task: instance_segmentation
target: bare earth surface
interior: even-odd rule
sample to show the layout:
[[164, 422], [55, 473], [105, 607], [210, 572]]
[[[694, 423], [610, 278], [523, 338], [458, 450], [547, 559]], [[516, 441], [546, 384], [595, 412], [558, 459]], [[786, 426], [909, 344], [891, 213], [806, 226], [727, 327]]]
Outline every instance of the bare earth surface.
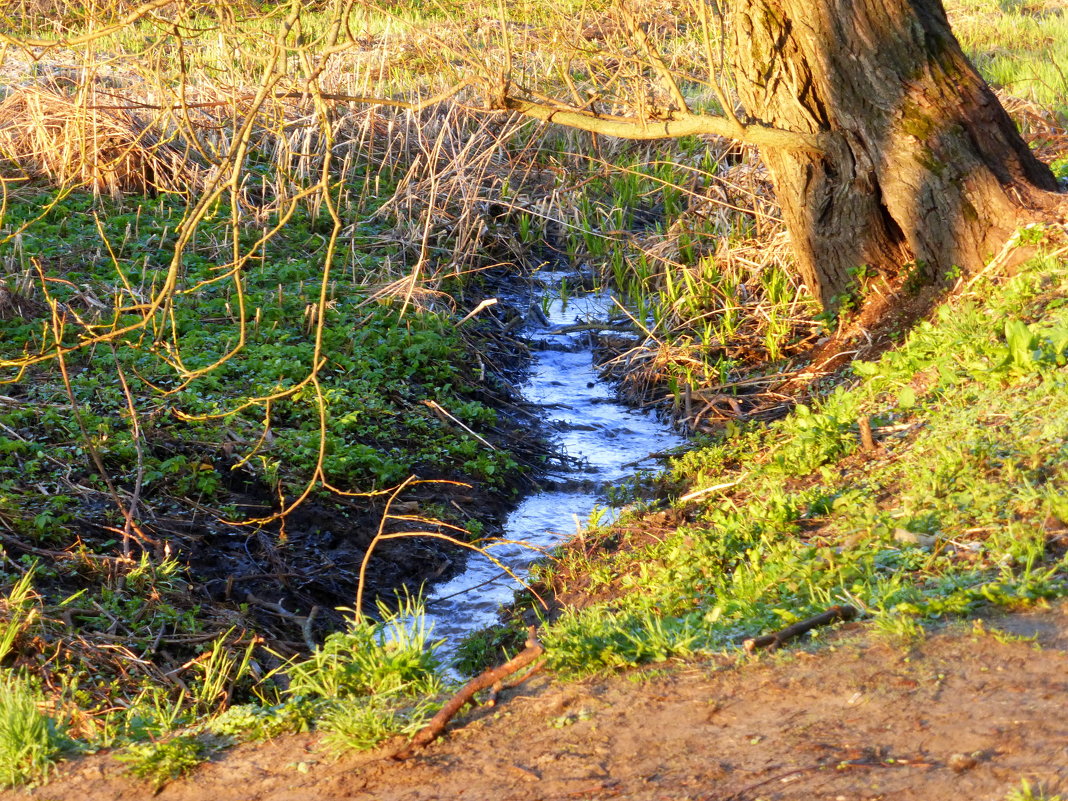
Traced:
[[[160, 801], [243, 799], [262, 801], [328, 799], [619, 799], [736, 801], [764, 799], [923, 799], [1003, 799], [1025, 779], [1048, 794], [1068, 793], [1068, 606], [1059, 604], [1050, 609], [996, 618], [977, 630], [971, 622], [957, 623], [910, 645], [873, 637], [863, 624], [849, 624], [814, 651], [793, 649], [740, 664], [709, 661], [566, 684], [539, 675], [505, 696], [496, 709], [479, 709], [446, 737], [409, 762], [393, 762], [380, 751], [333, 761], [319, 750], [312, 735], [235, 748], [159, 792]], [[48, 785], [29, 794], [38, 799], [141, 799], [151, 797], [151, 788], [123, 776], [123, 766], [104, 754], [66, 765]], [[27, 798], [20, 792], [0, 795], [2, 799]]]

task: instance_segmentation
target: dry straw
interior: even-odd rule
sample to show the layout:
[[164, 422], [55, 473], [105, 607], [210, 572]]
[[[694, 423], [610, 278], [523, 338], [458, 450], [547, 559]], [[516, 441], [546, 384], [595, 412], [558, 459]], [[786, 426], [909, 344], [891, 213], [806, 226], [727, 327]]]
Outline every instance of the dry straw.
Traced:
[[11, 87], [0, 105], [0, 168], [7, 172], [13, 168], [24, 176], [44, 177], [62, 187], [79, 186], [115, 196], [128, 192], [138, 193], [169, 192], [187, 193], [200, 184], [201, 167], [185, 150], [152, 130], [152, 125], [127, 108], [102, 108], [94, 91], [64, 94], [58, 86], [37, 86]]

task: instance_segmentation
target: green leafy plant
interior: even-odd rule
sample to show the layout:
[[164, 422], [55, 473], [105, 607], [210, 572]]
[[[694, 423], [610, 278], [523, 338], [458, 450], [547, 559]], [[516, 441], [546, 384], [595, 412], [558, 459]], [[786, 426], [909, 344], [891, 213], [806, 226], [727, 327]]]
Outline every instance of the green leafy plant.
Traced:
[[205, 761], [210, 750], [206, 743], [194, 734], [183, 734], [155, 742], [133, 743], [114, 758], [129, 765], [128, 770], [131, 774], [149, 782], [156, 792], [169, 782], [183, 775]]

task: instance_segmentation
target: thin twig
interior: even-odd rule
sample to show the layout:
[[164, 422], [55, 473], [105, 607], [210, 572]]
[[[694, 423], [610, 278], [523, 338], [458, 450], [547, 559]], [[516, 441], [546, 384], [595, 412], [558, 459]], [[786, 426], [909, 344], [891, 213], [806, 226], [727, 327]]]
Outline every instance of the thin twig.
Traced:
[[498, 448], [479, 435], [433, 400], [424, 400], [423, 403], [436, 413], [442, 415], [450, 421], [458, 426], [486, 447], [492, 450], [498, 450]]

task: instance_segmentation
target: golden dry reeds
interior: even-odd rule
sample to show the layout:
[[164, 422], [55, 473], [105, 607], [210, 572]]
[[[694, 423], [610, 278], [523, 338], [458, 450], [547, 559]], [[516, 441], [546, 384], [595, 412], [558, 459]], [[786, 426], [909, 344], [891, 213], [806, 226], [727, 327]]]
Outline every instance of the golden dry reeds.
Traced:
[[186, 193], [199, 185], [201, 168], [188, 152], [162, 137], [132, 110], [105, 103], [93, 92], [62, 93], [57, 86], [13, 86], [0, 104], [0, 168], [9, 173], [12, 169], [25, 176], [43, 177], [60, 186], [90, 188], [95, 192], [108, 194], [165, 192]]

